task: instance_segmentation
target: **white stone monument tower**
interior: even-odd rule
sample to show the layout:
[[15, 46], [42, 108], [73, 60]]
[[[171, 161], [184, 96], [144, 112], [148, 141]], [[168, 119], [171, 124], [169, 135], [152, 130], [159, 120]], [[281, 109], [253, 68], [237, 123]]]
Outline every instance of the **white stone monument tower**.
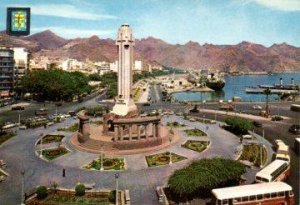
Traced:
[[116, 103], [113, 108], [112, 113], [118, 115], [122, 116], [126, 116], [128, 113], [137, 111], [137, 108], [132, 98], [131, 90], [132, 86], [132, 79], [133, 57], [133, 52], [134, 40], [130, 26], [127, 24], [123, 24], [118, 31], [118, 35], [116, 40], [116, 44], [118, 47], [118, 52], [119, 56], [118, 61], [118, 94]]

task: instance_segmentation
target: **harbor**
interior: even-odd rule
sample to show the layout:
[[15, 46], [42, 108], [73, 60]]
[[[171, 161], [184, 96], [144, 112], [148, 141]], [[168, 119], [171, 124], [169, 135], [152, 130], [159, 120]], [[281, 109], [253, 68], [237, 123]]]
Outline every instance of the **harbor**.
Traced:
[[[266, 96], [264, 92], [266, 88], [270, 88], [271, 92], [268, 97], [270, 101], [281, 101], [281, 95], [293, 95], [297, 97], [299, 94], [299, 89], [298, 91], [300, 80], [300, 73], [276, 73], [271, 75], [266, 74], [264, 75], [246, 75], [232, 76], [228, 75], [224, 76], [225, 84], [224, 88], [222, 90], [213, 92], [179, 92], [172, 94], [173, 98], [177, 101], [200, 101], [213, 102], [222, 100], [225, 101], [231, 100], [235, 97], [239, 97], [242, 101], [247, 102], [263, 102], [266, 100]], [[293, 78], [294, 86], [291, 82]], [[280, 86], [281, 82], [282, 80], [282, 86]]]

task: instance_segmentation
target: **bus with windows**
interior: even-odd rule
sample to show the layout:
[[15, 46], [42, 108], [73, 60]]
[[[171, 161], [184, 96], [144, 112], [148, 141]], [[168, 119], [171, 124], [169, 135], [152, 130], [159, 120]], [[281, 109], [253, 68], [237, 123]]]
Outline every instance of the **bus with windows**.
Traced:
[[213, 205], [253, 205], [257, 204], [264, 205], [283, 205], [281, 204], [295, 205], [294, 195], [291, 186], [283, 182], [272, 182], [268, 183], [262, 183], [246, 185], [230, 187], [213, 189], [212, 192], [213, 197], [212, 202]]
[[277, 181], [284, 181], [290, 174], [290, 167], [288, 162], [283, 160], [275, 160], [258, 172], [255, 177], [255, 181], [258, 183], [272, 182]]
[[289, 150], [289, 146], [288, 146], [284, 144], [279, 144], [278, 148], [277, 149], [276, 156], [275, 154], [275, 159], [283, 160], [288, 162], [289, 164], [290, 162], [290, 157]]

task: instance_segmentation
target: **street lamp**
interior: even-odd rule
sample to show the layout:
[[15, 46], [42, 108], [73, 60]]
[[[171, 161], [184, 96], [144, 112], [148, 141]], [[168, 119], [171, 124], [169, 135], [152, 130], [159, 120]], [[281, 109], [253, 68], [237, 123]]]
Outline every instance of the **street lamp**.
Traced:
[[22, 177], [21, 180], [21, 205], [25, 205], [24, 202], [25, 201], [24, 196], [24, 179], [25, 171], [24, 168], [21, 172]]
[[43, 151], [43, 146], [42, 148], [43, 144], [43, 136], [41, 137], [40, 148], [41, 146], [40, 151], [40, 157], [42, 157]]
[[18, 110], [18, 126], [22, 125], [21, 124], [21, 112], [22, 111]]
[[261, 169], [263, 166], [263, 145], [264, 133], [264, 129], [262, 129], [262, 136], [261, 143], [260, 152], [260, 156], [261, 160], [260, 165]]
[[116, 200], [115, 204], [118, 205], [118, 183], [119, 173], [117, 173], [115, 174], [116, 184]]
[[101, 146], [101, 157], [100, 155], [101, 159], [101, 164], [100, 171], [103, 171], [104, 170], [103, 163], [103, 143]]
[[[171, 167], [172, 163], [172, 154], [170, 150], [169, 152], [169, 164]], [[170, 145], [171, 145], [172, 139], [171, 135], [169, 138]]]

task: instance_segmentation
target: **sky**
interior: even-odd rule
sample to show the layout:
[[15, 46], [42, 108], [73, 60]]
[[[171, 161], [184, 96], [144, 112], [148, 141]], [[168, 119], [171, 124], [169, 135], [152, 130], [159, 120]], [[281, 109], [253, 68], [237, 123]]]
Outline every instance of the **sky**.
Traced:
[[176, 44], [184, 44], [190, 41], [198, 42], [201, 44], [208, 43], [221, 45], [236, 44], [245, 41], [262, 44], [266, 46], [270, 46], [275, 43], [281, 43], [285, 42], [295, 46], [300, 47], [300, 0], [84, 0], [0, 0], [0, 30], [5, 30], [6, 26], [6, 7], [20, 6], [23, 7], [31, 7], [31, 33], [35, 33], [48, 29], [65, 38], [88, 37], [96, 35], [102, 38], [111, 38], [115, 39], [118, 27], [124, 23], [128, 23], [132, 28], [136, 38], [145, 38], [150, 36], [161, 39], [169, 43]]

